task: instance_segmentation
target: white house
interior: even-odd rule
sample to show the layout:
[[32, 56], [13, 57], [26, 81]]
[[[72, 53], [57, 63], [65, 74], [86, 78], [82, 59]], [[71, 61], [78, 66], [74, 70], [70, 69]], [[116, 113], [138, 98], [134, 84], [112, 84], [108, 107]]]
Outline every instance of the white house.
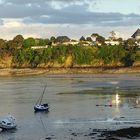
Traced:
[[44, 46], [31, 46], [31, 49], [43, 49], [48, 48], [48, 45]]
[[105, 44], [114, 46], [115, 45], [119, 45], [121, 43], [119, 41], [115, 40], [105, 40]]
[[65, 42], [61, 44], [68, 45], [76, 45], [80, 42], [76, 40], [70, 40], [69, 42]]

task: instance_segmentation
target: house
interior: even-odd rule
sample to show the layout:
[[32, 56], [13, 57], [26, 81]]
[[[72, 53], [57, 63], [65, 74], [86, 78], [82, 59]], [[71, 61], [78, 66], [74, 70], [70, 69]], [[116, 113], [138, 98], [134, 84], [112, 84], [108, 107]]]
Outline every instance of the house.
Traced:
[[140, 47], [140, 29], [138, 28], [135, 33], [131, 36], [135, 41], [134, 47], [135, 45], [138, 46], [139, 49]]
[[80, 42], [75, 40], [70, 40], [69, 42], [65, 42], [61, 44], [68, 45], [76, 45]]
[[90, 43], [90, 46], [101, 46], [102, 44], [101, 43], [97, 41], [94, 41]]
[[116, 32], [115, 31], [111, 31], [110, 34], [109, 38], [106, 40], [105, 39], [105, 44], [108, 45], [115, 46], [113, 45], [118, 45], [122, 42], [118, 40], [120, 40], [121, 39], [116, 37]]
[[76, 40], [75, 40], [71, 40], [69, 43], [72, 45], [76, 45], [80, 42]]
[[136, 31], [131, 37], [137, 40], [139, 40], [140, 38], [140, 29], [137, 29]]
[[121, 43], [117, 40], [105, 40], [105, 44], [114, 46], [115, 45], [119, 45]]
[[31, 46], [31, 49], [43, 49], [48, 48], [48, 45], [44, 46]]

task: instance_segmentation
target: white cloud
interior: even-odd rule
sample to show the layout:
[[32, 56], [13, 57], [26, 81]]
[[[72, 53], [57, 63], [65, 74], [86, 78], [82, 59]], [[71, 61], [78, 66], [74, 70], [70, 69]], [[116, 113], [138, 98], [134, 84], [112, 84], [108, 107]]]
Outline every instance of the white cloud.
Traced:
[[25, 26], [25, 25], [22, 21], [21, 19], [3, 19], [3, 27], [6, 28], [20, 28]]
[[[0, 27], [1, 33], [0, 31], [0, 36], [4, 38], [12, 38], [18, 34], [23, 34], [24, 37], [30, 37], [28, 36], [39, 37], [49, 37], [53, 35], [55, 36], [62, 35], [66, 35], [72, 38], [79, 38], [83, 35], [88, 36], [95, 32], [96, 32], [106, 37], [108, 36], [110, 31], [113, 30], [117, 31], [123, 38], [130, 37], [133, 32], [138, 28], [140, 21], [140, 14], [128, 14], [127, 5], [125, 5], [125, 10], [114, 7], [113, 13], [109, 11], [111, 6], [109, 4], [109, 0], [51, 0], [0, 0]], [[135, 3], [134, 6], [129, 4], [128, 8], [134, 7], [130, 10], [136, 13], [134, 9], [138, 7]], [[114, 0], [116, 5], [120, 5], [119, 4], [118, 0]], [[108, 3], [105, 6], [105, 1]], [[114, 3], [110, 2], [113, 6]], [[135, 0], [133, 1], [139, 1]]]
[[[86, 36], [85, 37], [89, 36], [93, 33], [98, 33], [103, 36], [106, 37], [110, 36], [109, 35], [109, 32], [113, 30], [120, 34], [119, 35], [119, 36], [125, 38], [131, 37], [131, 36], [135, 31], [138, 27], [139, 26], [132, 26], [131, 28], [127, 26], [125, 28], [124, 26], [118, 27], [114, 27], [112, 28], [108, 27], [104, 28], [103, 26], [94, 26], [91, 24], [85, 24], [78, 26], [80, 25], [70, 24], [62, 24], [64, 25], [58, 24], [33, 24], [35, 23], [29, 24], [25, 24], [20, 20], [12, 21], [12, 19], [4, 21], [4, 25], [0, 25], [0, 30], [1, 30], [0, 34], [1, 38], [7, 39], [11, 39], [18, 34], [22, 34], [25, 38], [29, 37], [33, 37], [49, 38], [52, 36], [57, 36], [66, 35], [74, 39], [78, 39], [82, 36]], [[14, 25], [10, 26], [14, 23]]]

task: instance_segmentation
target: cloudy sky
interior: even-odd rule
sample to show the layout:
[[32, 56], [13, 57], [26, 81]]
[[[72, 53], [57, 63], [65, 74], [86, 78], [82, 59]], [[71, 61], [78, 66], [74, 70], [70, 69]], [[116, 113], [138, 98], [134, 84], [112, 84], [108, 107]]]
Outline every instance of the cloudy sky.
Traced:
[[77, 39], [83, 35], [85, 36], [89, 36], [93, 33], [99, 33], [105, 37], [109, 37], [109, 32], [113, 30], [117, 32], [119, 37], [120, 36], [124, 38], [130, 37], [137, 28], [140, 28], [140, 0], [0, 0], [0, 38], [10, 39], [18, 34], [22, 34], [25, 38], [30, 36], [35, 37], [50, 38], [48, 37], [53, 36], [66, 35], [72, 38]]

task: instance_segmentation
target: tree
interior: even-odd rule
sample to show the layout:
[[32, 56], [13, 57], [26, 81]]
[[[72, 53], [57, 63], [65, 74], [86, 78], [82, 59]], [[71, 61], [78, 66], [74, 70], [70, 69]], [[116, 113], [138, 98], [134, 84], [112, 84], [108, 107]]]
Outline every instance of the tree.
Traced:
[[75, 48], [74, 53], [74, 63], [77, 64], [81, 65], [84, 64], [91, 64], [91, 63], [93, 59], [93, 54], [94, 56], [93, 52], [93, 48], [91, 47], [75, 47], [74, 50]]
[[135, 61], [137, 58], [137, 57], [136, 53], [131, 51], [127, 51], [125, 56], [123, 57], [121, 61], [124, 65], [124, 66], [129, 67], [127, 66], [132, 66]]
[[67, 42], [71, 41], [70, 40], [70, 38], [66, 36], [59, 36], [56, 38], [56, 42], [62, 43]]
[[92, 41], [91, 37], [87, 37], [86, 40], [87, 41], [92, 42]]
[[102, 36], [96, 33], [93, 33], [91, 36], [93, 41], [94, 41], [101, 44], [101, 45], [105, 44], [105, 38]]
[[23, 41], [23, 46], [24, 48], [28, 48], [32, 46], [35, 46], [35, 39], [31, 37], [28, 38]]
[[97, 42], [103, 45], [104, 43], [105, 45], [105, 38], [101, 36], [98, 36], [96, 39]]
[[97, 52], [97, 59], [102, 60], [104, 64], [108, 64], [114, 61], [120, 62], [118, 61], [122, 60], [125, 55], [125, 50], [120, 46], [113, 46], [115, 47], [109, 46], [104, 46], [100, 48], [99, 48]]
[[110, 38], [111, 40], [115, 40], [116, 39], [116, 35], [115, 31], [111, 31], [110, 34], [111, 35]]
[[35, 40], [35, 45], [40, 46], [51, 45], [51, 41], [49, 39], [45, 39], [40, 38], [36, 39]]
[[135, 51], [137, 48], [137, 46], [135, 42], [135, 39], [131, 38], [130, 38], [126, 40], [125, 44], [125, 48], [128, 50]]
[[121, 44], [123, 41], [123, 39], [121, 37], [116, 40], [119, 41]]
[[2, 39], [0, 39], [0, 49], [6, 49], [6, 41]]
[[54, 43], [55, 43], [56, 39], [53, 35], [50, 39], [51, 42]]
[[23, 39], [22, 35], [17, 35], [17, 36], [12, 39], [14, 40], [10, 40], [6, 42], [6, 47], [7, 53], [11, 55], [15, 55], [17, 49], [21, 48], [23, 45], [23, 41], [24, 37]]
[[14, 47], [21, 48], [22, 47], [24, 39], [22, 35], [17, 35], [17, 36], [13, 38], [13, 42], [14, 42], [16, 46]]
[[10, 55], [14, 55], [17, 49], [17, 43], [12, 40], [10, 40], [6, 42], [7, 50]]
[[4, 57], [5, 55], [6, 53], [7, 55], [7, 50], [8, 52], [6, 45], [6, 41], [2, 39], [0, 39], [0, 57]]
[[95, 38], [93, 37], [98, 37], [100, 35], [98, 33], [94, 33], [90, 36], [92, 37]]
[[47, 39], [44, 40], [46, 45], [52, 45], [52, 41], [47, 38]]
[[83, 42], [81, 41], [86, 41], [86, 40], [83, 36], [78, 40], [80, 41]]

